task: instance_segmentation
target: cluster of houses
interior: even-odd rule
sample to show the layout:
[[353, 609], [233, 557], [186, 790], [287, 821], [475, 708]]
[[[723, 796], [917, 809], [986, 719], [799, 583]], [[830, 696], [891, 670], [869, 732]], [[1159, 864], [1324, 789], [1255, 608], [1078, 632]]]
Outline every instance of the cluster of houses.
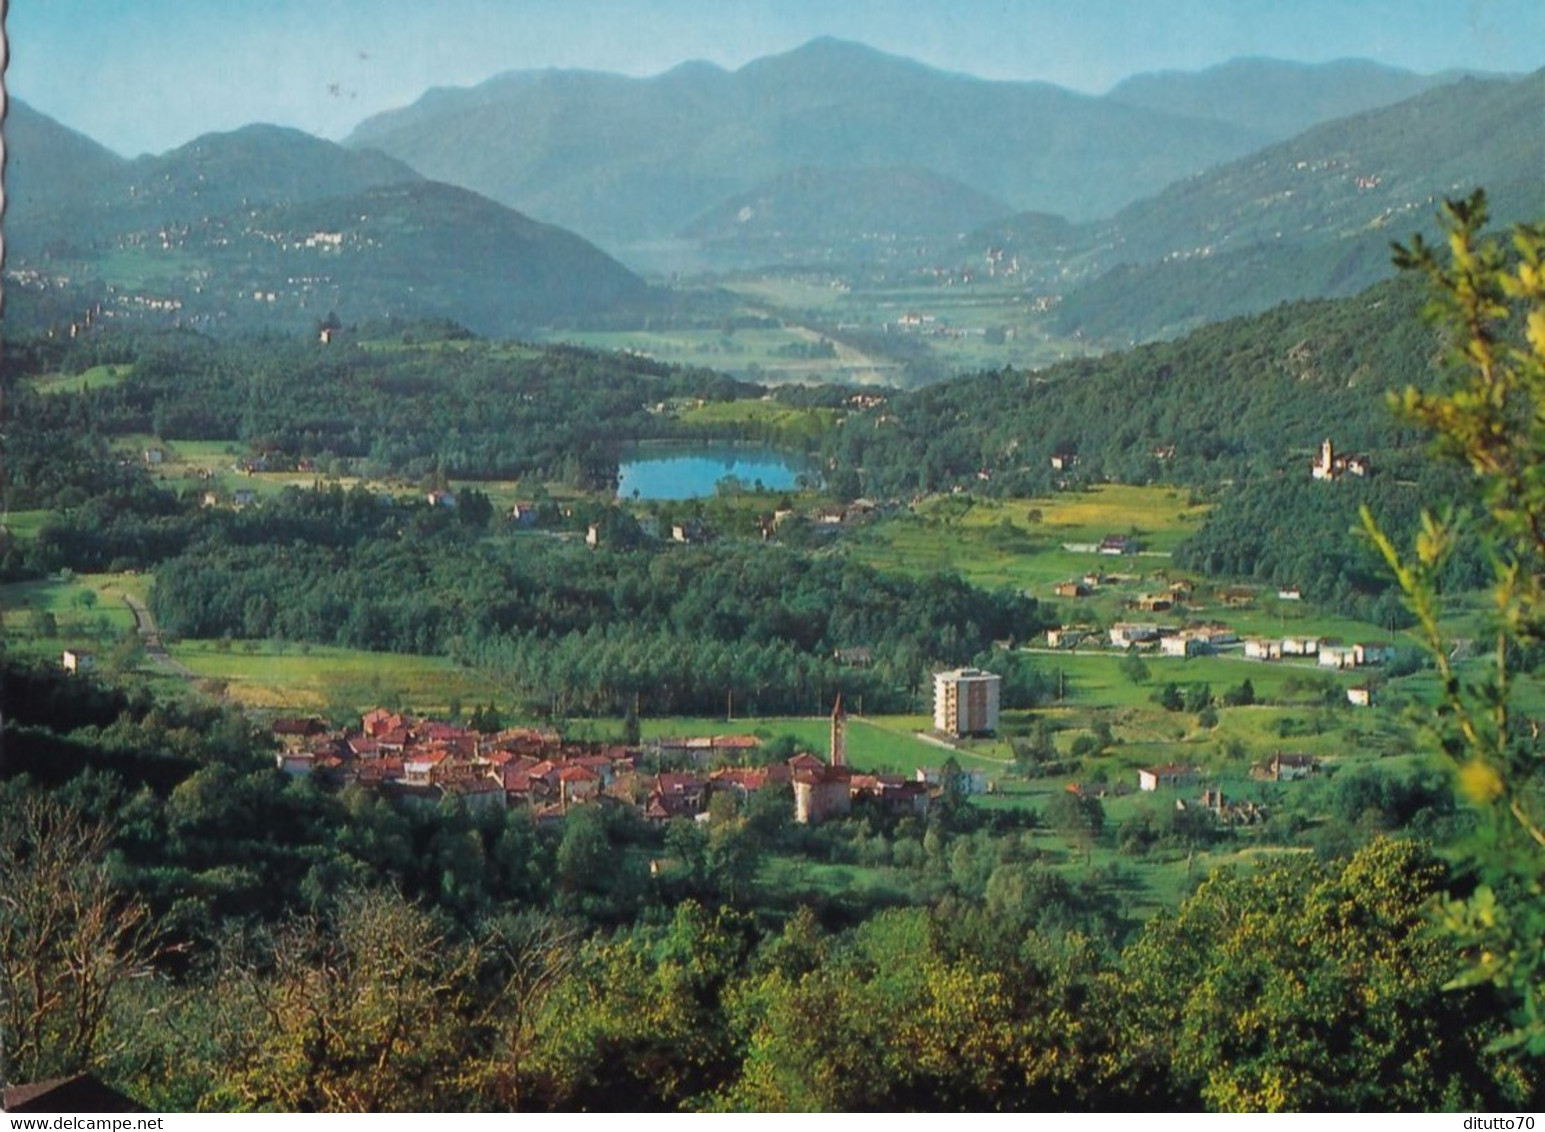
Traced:
[[[1269, 815], [1266, 807], [1256, 801], [1229, 799], [1221, 788], [1203, 788], [1198, 798], [1177, 797], [1175, 803], [1176, 809], [1187, 810], [1197, 806], [1213, 815], [1220, 824], [1230, 826], [1259, 824]], [[1306, 778], [1318, 772], [1320, 762], [1312, 755], [1279, 752], [1267, 760], [1253, 765], [1249, 772], [1251, 779], [1264, 782], [1288, 782]], [[1198, 767], [1182, 764], [1167, 764], [1139, 768], [1137, 772], [1137, 789], [1142, 792], [1183, 791], [1198, 785], [1202, 776]], [[1131, 784], [1124, 782], [1109, 786], [1073, 783], [1066, 787], [1068, 791], [1082, 798], [1089, 797], [1125, 796], [1132, 792]]]
[[[1269, 759], [1251, 766], [1249, 773], [1252, 780], [1267, 782], [1287, 782], [1307, 778], [1319, 771], [1319, 759], [1307, 754], [1277, 752]], [[1186, 764], [1166, 764], [1141, 767], [1136, 773], [1138, 791], [1147, 793], [1192, 787], [1200, 782], [1203, 773], [1198, 767]], [[1072, 783], [1066, 789], [1081, 796], [1103, 797], [1108, 795], [1123, 796], [1131, 793], [1130, 783], [1120, 783], [1110, 786], [1096, 786]]]
[[[1275, 662], [1287, 658], [1314, 659], [1319, 667], [1346, 670], [1384, 665], [1395, 658], [1392, 643], [1360, 642], [1349, 644], [1316, 636], [1252, 637], [1241, 640], [1237, 632], [1222, 622], [1195, 622], [1183, 627], [1143, 621], [1120, 621], [1103, 630], [1089, 624], [1064, 625], [1047, 631], [1046, 640], [1050, 648], [1072, 648], [1104, 639], [1111, 647], [1123, 650], [1133, 648], [1150, 649], [1162, 656], [1184, 658], [1212, 654], [1240, 644], [1244, 658]], [[1161, 611], [1169, 608], [1169, 598], [1162, 594], [1144, 596], [1135, 603], [1144, 610]], [[1059, 594], [1073, 585], [1066, 582], [1058, 587]]]
[[1156, 645], [1159, 653], [1165, 656], [1189, 657], [1215, 652], [1224, 647], [1238, 642], [1237, 633], [1226, 625], [1218, 623], [1203, 623], [1183, 628], [1144, 622], [1119, 622], [1112, 625], [1107, 632], [1108, 640], [1113, 647], [1123, 649]]
[[[514, 728], [488, 735], [454, 723], [419, 719], [380, 707], [365, 714], [358, 729], [329, 730], [319, 719], [279, 718], [270, 727], [282, 746], [276, 757], [279, 769], [294, 776], [313, 775], [338, 786], [355, 784], [409, 804], [435, 806], [449, 799], [474, 810], [522, 808], [540, 822], [561, 820], [571, 807], [589, 804], [630, 805], [647, 820], [706, 819], [712, 796], [727, 792], [741, 801], [764, 789], [786, 787], [793, 793], [793, 820], [809, 825], [849, 815], [855, 804], [866, 803], [893, 815], [925, 818], [942, 785], [938, 770], [919, 770], [912, 776], [861, 773], [846, 764], [845, 717], [839, 700], [833, 713], [830, 762], [808, 752], [765, 766], [743, 765], [761, 744], [755, 736], [740, 735], [658, 740], [647, 748], [566, 741], [553, 729]], [[965, 793], [986, 791], [983, 776], [967, 774], [960, 784]]]

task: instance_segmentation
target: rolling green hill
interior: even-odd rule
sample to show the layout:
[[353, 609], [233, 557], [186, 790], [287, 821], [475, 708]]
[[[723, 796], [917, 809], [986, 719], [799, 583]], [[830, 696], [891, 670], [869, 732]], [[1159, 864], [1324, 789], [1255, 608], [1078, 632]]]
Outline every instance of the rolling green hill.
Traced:
[[164, 155], [123, 162], [39, 114], [13, 103], [20, 129], [10, 138], [17, 176], [7, 223], [10, 279], [7, 321], [13, 327], [57, 326], [102, 318], [225, 330], [307, 327], [335, 312], [346, 323], [390, 316], [451, 319], [483, 334], [512, 336], [646, 299], [648, 291], [637, 277], [576, 235], [532, 220], [464, 189], [433, 183], [380, 153], [350, 150], [294, 130], [260, 125], [202, 138]]
[[[1000, 495], [1033, 495], [1066, 480], [1072, 484], [1149, 481], [1202, 485], [1252, 475], [1307, 474], [1309, 456], [1327, 435], [1346, 451], [1382, 451], [1411, 443], [1385, 405], [1384, 390], [1410, 383], [1426, 387], [1436, 380], [1440, 342], [1420, 318], [1422, 291], [1409, 279], [1398, 279], [1349, 299], [1284, 304], [1260, 315], [1209, 325], [1181, 338], [1028, 372], [1007, 369], [958, 378], [897, 397], [834, 433], [827, 456], [854, 494], [882, 498], [960, 488]], [[1050, 459], [1057, 454], [1077, 454], [1077, 467], [1055, 470]]]
[[109, 194], [99, 194], [104, 206], [120, 211], [126, 206], [164, 220], [184, 220], [220, 215], [265, 204], [298, 203], [328, 199], [423, 179], [409, 167], [376, 151], [349, 150], [295, 129], [256, 123], [230, 132], [206, 135], [162, 155], [141, 158], [132, 163], [126, 179]]

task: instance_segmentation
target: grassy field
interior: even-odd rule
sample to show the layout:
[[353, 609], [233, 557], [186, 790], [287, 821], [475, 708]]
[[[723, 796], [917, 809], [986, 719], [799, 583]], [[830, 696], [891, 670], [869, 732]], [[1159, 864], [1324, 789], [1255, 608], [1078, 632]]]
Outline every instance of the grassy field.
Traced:
[[[0, 586], [0, 621], [8, 648], [26, 654], [52, 655], [64, 648], [95, 648], [134, 628], [134, 617], [122, 599], [126, 592], [142, 599], [148, 588], [148, 577], [128, 574], [78, 575], [67, 574], [47, 579]], [[47, 635], [38, 635], [44, 615], [51, 617], [56, 631]]]
[[53, 511], [43, 510], [30, 510], [28, 511], [12, 511], [5, 514], [3, 529], [12, 537], [23, 540], [34, 540], [43, 526], [53, 515]]
[[[927, 717], [867, 717], [849, 716], [846, 737], [849, 764], [862, 771], [912, 774], [919, 767], [938, 767], [953, 752], [918, 738], [916, 733], [932, 725]], [[826, 758], [829, 754], [830, 720], [823, 717], [756, 717], [731, 720], [695, 718], [648, 719], [640, 723], [644, 739], [738, 734], [754, 734], [768, 741], [786, 735], [794, 736], [800, 747]], [[991, 771], [1004, 769], [1003, 760], [963, 751], [954, 752], [963, 766], [978, 766]], [[621, 722], [596, 724], [596, 737], [613, 738], [621, 734]]]
[[740, 400], [728, 402], [710, 402], [687, 410], [679, 417], [683, 424], [710, 427], [728, 425], [744, 426], [749, 425], [772, 431], [781, 442], [799, 446], [816, 443], [838, 417], [834, 410], [792, 408], [770, 400]]
[[122, 383], [130, 374], [132, 367], [127, 365], [97, 365], [79, 374], [53, 374], [31, 379], [30, 384], [35, 391], [46, 394], [67, 393], [77, 393], [87, 389], [98, 389], [109, 388]]
[[445, 716], [454, 703], [469, 711], [477, 705], [501, 699], [502, 693], [487, 675], [459, 667], [444, 658], [381, 653], [279, 642], [225, 642], [199, 640], [174, 642], [169, 648], [171, 656], [213, 687], [248, 707], [298, 710], [355, 712], [379, 705], [396, 706], [427, 716]]
[[[1367, 623], [1319, 611], [1309, 603], [1279, 599], [1274, 590], [1261, 588], [1247, 605], [1223, 607], [1212, 587], [1200, 585], [1183, 610], [1152, 614], [1133, 612], [1132, 605], [1141, 595], [1161, 590], [1184, 573], [1171, 567], [1169, 554], [1206, 520], [1207, 506], [1193, 506], [1182, 491], [1165, 487], [1101, 485], [1090, 490], [1038, 499], [991, 500], [968, 495], [935, 497], [918, 505], [910, 513], [882, 520], [845, 541], [846, 551], [877, 569], [914, 575], [949, 571], [984, 587], [1009, 587], [1052, 603], [1064, 623], [1134, 620], [1178, 624], [1187, 620], [1221, 620], [1242, 636], [1300, 634], [1354, 641], [1384, 641], [1389, 631]], [[1136, 536], [1138, 554], [1106, 556], [1087, 549], [1112, 534]], [[1088, 597], [1062, 598], [1054, 594], [1057, 584], [1097, 573], [1104, 579]]]
[[1366, 678], [1368, 672], [1323, 670], [1314, 663], [1296, 660], [1269, 662], [1245, 658], [1239, 652], [1185, 659], [1150, 655], [1143, 658], [1149, 676], [1138, 684], [1122, 671], [1123, 654], [1113, 651], [1071, 650], [1035, 653], [1036, 667], [1066, 677], [1066, 698], [1069, 703], [1103, 707], [1125, 708], [1150, 704], [1154, 693], [1169, 681], [1182, 686], [1206, 683], [1218, 694], [1249, 679], [1258, 699], [1310, 705], [1322, 700], [1326, 686], [1348, 687]]
[[[767, 274], [724, 281], [725, 288], [738, 294], [759, 311], [775, 314], [791, 326], [806, 320], [812, 324], [854, 326], [872, 332], [908, 333], [935, 359], [940, 374], [960, 374], [1007, 366], [1038, 368], [1090, 352], [1088, 345], [1049, 334], [1047, 318], [1018, 283], [979, 281], [963, 286], [955, 278], [915, 275], [877, 284], [853, 282], [834, 274]], [[903, 315], [920, 315], [928, 321], [918, 328], [897, 330]]]
[[[878, 523], [850, 541], [850, 552], [879, 569], [915, 574], [949, 571], [983, 586], [1009, 586], [1046, 597], [1055, 584], [1093, 570], [1118, 571], [1140, 577], [1168, 570], [1167, 553], [1203, 523], [1207, 508], [1190, 506], [1183, 492], [1170, 488], [1103, 485], [1086, 492], [1035, 499], [992, 500], [967, 495], [935, 497], [920, 504], [909, 514]], [[1063, 546], [1096, 544], [1109, 534], [1136, 534], [1142, 549], [1155, 556], [1108, 556], [1086, 551], [1067, 551]]]
[[[172, 491], [216, 492], [222, 503], [229, 503], [235, 491], [254, 491], [259, 499], [278, 495], [289, 488], [340, 487], [347, 491], [361, 486], [371, 491], [401, 496], [420, 495], [422, 486], [404, 480], [328, 474], [326, 469], [301, 472], [244, 472], [239, 465], [251, 455], [246, 445], [230, 440], [182, 440], [167, 443], [151, 435], [141, 434], [116, 438], [114, 447], [141, 460], [145, 451], [156, 447], [164, 452], [163, 462], [152, 467], [151, 474]], [[450, 490], [476, 489], [488, 495], [497, 511], [506, 511], [516, 503], [543, 492], [552, 499], [578, 498], [581, 493], [564, 485], [528, 481], [450, 480]], [[25, 535], [27, 527], [16, 532]]]

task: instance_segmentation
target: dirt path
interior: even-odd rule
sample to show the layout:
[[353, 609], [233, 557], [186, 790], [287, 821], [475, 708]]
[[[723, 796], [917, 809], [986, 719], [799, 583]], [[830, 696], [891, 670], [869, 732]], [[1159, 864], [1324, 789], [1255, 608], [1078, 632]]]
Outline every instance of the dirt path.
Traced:
[[156, 625], [148, 609], [139, 599], [126, 594], [123, 599], [135, 618], [136, 628], [152, 666], [165, 674], [192, 681], [197, 678], [194, 672], [170, 657], [165, 648]]

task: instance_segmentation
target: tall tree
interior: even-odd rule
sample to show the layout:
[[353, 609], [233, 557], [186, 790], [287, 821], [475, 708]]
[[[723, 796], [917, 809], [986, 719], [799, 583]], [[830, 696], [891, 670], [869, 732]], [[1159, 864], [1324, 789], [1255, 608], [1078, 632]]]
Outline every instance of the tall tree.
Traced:
[[0, 800], [0, 1085], [71, 1074], [90, 1068], [100, 1059], [114, 993], [129, 979], [148, 973], [157, 949], [148, 907], [141, 899], [114, 890], [106, 859], [110, 839], [107, 828], [85, 821], [77, 811], [46, 797], [12, 790]]
[[330, 917], [310, 916], [294, 919], [264, 949], [237, 948], [226, 955], [215, 992], [225, 997], [232, 1055], [218, 1102], [224, 1107], [249, 1110], [337, 1112], [429, 1111], [463, 1108], [477, 1101], [492, 1078], [496, 1029], [477, 985], [482, 956], [475, 946], [455, 939], [433, 918], [388, 889], [346, 894]]
[[[1545, 242], [1545, 230], [1520, 225], [1509, 243], [1482, 234], [1489, 217], [1485, 196], [1480, 192], [1446, 205], [1448, 255], [1444, 258], [1419, 238], [1397, 250], [1397, 264], [1428, 276], [1436, 296], [1430, 312], [1449, 329], [1456, 379], [1449, 389], [1426, 393], [1411, 387], [1392, 400], [1398, 412], [1430, 429], [1441, 457], [1467, 465], [1481, 490], [1482, 508], [1477, 516], [1425, 511], [1413, 552], [1405, 553], [1364, 510], [1364, 525], [1394, 571], [1441, 679], [1443, 704], [1436, 718], [1436, 744], [1457, 767], [1460, 787], [1485, 818], [1474, 849], [1483, 882], [1469, 899], [1448, 905], [1448, 920], [1465, 942], [1473, 961], [1470, 980], [1506, 987], [1519, 997], [1518, 1025], [1509, 1041], [1536, 1056], [1545, 1054], [1545, 785], [1538, 725], [1517, 716], [1512, 701], [1517, 652], [1545, 641]], [[1483, 680], [1467, 679], [1456, 669], [1442, 621], [1441, 580], [1445, 566], [1462, 547], [1480, 540], [1487, 547], [1494, 567], [1491, 666]]]

